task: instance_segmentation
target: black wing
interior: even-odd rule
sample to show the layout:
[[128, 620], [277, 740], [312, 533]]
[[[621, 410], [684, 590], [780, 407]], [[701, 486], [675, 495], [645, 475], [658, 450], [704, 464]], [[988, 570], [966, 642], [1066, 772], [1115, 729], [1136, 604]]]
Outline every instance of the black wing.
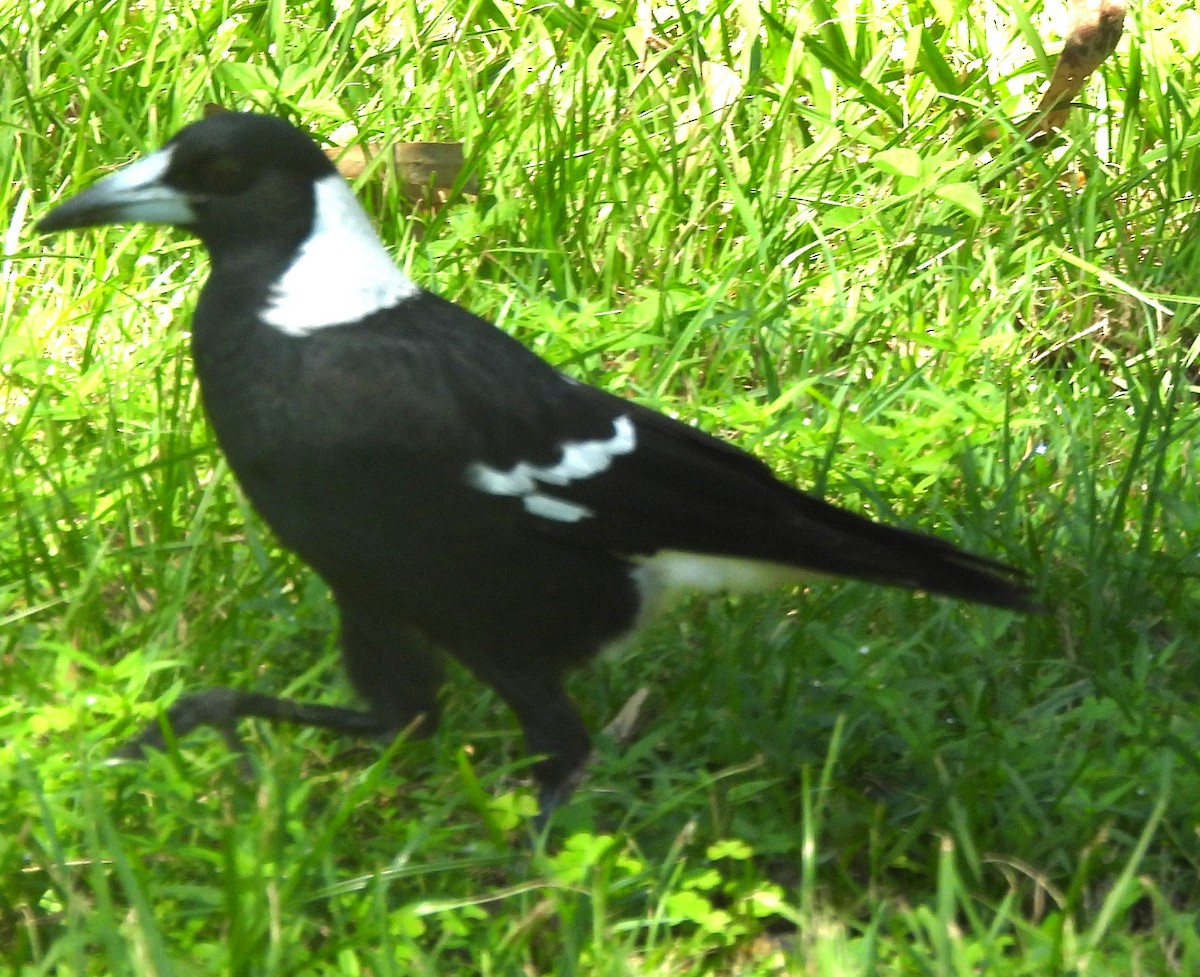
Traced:
[[[401, 306], [404, 318], [336, 329], [304, 340], [301, 377], [304, 442], [341, 473], [337, 495], [375, 514], [380, 539], [413, 533], [413, 514], [473, 533], [523, 533], [636, 560], [667, 550], [740, 558], [919, 589], [1011, 608], [1032, 608], [1020, 572], [1002, 563], [971, 554], [934, 537], [879, 524], [805, 494], [778, 480], [764, 464], [741, 450], [668, 417], [567, 378], [493, 325], [429, 294]], [[568, 449], [599, 445], [590, 464], [566, 465]], [[381, 485], [389, 486], [387, 498], [364, 496]], [[632, 444], [613, 441], [621, 428], [631, 433]]]

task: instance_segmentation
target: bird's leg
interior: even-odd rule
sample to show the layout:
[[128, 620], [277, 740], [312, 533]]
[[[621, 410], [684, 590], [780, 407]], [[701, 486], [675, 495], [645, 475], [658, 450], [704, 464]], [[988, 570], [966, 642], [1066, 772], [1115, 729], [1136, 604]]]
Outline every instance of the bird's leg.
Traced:
[[235, 727], [242, 718], [254, 718], [322, 728], [355, 737], [391, 740], [403, 730], [426, 736], [436, 727], [438, 716], [436, 693], [444, 674], [440, 658], [410, 629], [376, 621], [350, 610], [342, 603], [341, 651], [351, 680], [370, 707], [366, 710], [317, 704], [226, 687], [213, 688], [182, 696], [163, 716], [125, 743], [112, 755], [114, 759], [140, 758], [147, 749], [166, 749], [165, 727], [169, 725], [176, 740], [203, 726], [216, 728], [234, 751], [245, 752]]
[[112, 759], [134, 759], [143, 756], [147, 749], [165, 750], [164, 725], [169, 726], [177, 739], [200, 727], [207, 726], [218, 729], [233, 750], [245, 752], [235, 727], [239, 720], [250, 717], [324, 728], [350, 735], [364, 737], [382, 737], [400, 730], [371, 712], [304, 702], [226, 687], [219, 687], [185, 695], [169, 708], [161, 720], [150, 723], [143, 731], [126, 742], [112, 754]]
[[443, 656], [415, 629], [394, 621], [368, 614], [339, 596], [341, 619], [340, 642], [343, 662], [352, 684], [360, 696], [370, 707], [369, 714], [396, 731], [407, 727], [420, 717], [419, 735], [427, 735], [437, 726], [440, 713], [438, 691], [446, 679]]
[[[543, 786], [539, 794], [539, 813], [536, 824], [539, 830], [544, 827], [552, 811], [566, 801], [579, 787], [596, 757], [595, 750], [589, 750], [588, 754], [578, 766], [568, 774], [563, 782], [555, 786]], [[637, 690], [603, 729], [602, 734], [622, 746], [630, 741], [638, 724], [641, 709], [650, 691], [644, 687]]]
[[541, 667], [515, 673], [506, 669], [475, 668], [478, 677], [493, 686], [515, 713], [524, 733], [527, 752], [544, 756], [532, 768], [539, 787], [539, 812], [536, 823], [540, 830], [554, 810], [568, 800], [582, 779], [590, 751], [590, 740], [585, 726], [575, 706], [567, 695], [558, 671]]

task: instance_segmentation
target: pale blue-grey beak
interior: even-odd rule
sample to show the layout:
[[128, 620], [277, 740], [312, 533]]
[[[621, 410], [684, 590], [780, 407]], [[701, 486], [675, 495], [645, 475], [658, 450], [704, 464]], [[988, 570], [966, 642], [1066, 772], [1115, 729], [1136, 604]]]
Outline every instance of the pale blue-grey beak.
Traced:
[[58, 206], [37, 223], [37, 231], [49, 232], [119, 223], [138, 223], [184, 225], [195, 222], [196, 216], [184, 193], [166, 184], [163, 179], [170, 166], [172, 149], [168, 147], [134, 162], [109, 175]]

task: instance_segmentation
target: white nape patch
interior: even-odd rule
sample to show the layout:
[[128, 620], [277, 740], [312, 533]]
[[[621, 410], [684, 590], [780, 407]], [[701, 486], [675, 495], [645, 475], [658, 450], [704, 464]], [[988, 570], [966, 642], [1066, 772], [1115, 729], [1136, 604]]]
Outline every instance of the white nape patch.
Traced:
[[539, 466], [522, 462], [505, 471], [480, 463], [473, 463], [466, 469], [466, 480], [472, 487], [489, 494], [520, 497], [526, 511], [533, 515], [564, 522], [575, 522], [595, 514], [588, 507], [562, 499], [541, 490], [543, 485], [562, 486], [600, 474], [609, 468], [614, 458], [632, 452], [636, 445], [636, 429], [627, 415], [621, 415], [614, 420], [614, 434], [608, 439], [563, 443], [561, 459], [553, 465]]
[[314, 217], [312, 230], [287, 269], [272, 286], [261, 316], [265, 322], [287, 335], [303, 337], [319, 329], [355, 322], [417, 295], [420, 289], [398, 269], [391, 255], [385, 250], [349, 185], [339, 174], [332, 174], [314, 183]]
[[685, 592], [750, 592], [797, 584], [809, 573], [798, 568], [784, 564], [745, 558], [672, 550], [662, 550], [649, 557], [637, 558], [631, 574], [643, 598], [643, 620], [659, 612], [673, 598]]

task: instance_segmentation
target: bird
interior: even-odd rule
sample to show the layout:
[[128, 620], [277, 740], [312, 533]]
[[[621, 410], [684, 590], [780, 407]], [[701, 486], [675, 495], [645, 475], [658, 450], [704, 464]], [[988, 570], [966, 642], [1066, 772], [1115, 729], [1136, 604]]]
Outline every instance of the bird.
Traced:
[[37, 223], [43, 234], [126, 222], [175, 226], [202, 242], [211, 264], [192, 317], [191, 352], [204, 410], [239, 487], [277, 538], [325, 580], [338, 610], [340, 658], [365, 709], [304, 702], [229, 687], [187, 693], [117, 753], [129, 757], [166, 745], [165, 723], [177, 738], [200, 726], [217, 727], [236, 743], [235, 727], [244, 716], [292, 722], [364, 737], [392, 738], [404, 729], [434, 730], [450, 655], [510, 706], [523, 732], [543, 820], [572, 795], [591, 750], [589, 734], [563, 680], [606, 648], [623, 643], [681, 593], [741, 592], [799, 585], [813, 575], [855, 578], [1023, 612], [1038, 611], [1027, 572], [931, 535], [870, 520], [782, 481], [757, 457], [682, 421], [582, 382], [557, 369], [494, 324], [416, 284], [396, 265], [348, 184], [310, 136], [279, 116], [229, 111], [186, 125], [159, 148], [107, 175], [53, 209]]

